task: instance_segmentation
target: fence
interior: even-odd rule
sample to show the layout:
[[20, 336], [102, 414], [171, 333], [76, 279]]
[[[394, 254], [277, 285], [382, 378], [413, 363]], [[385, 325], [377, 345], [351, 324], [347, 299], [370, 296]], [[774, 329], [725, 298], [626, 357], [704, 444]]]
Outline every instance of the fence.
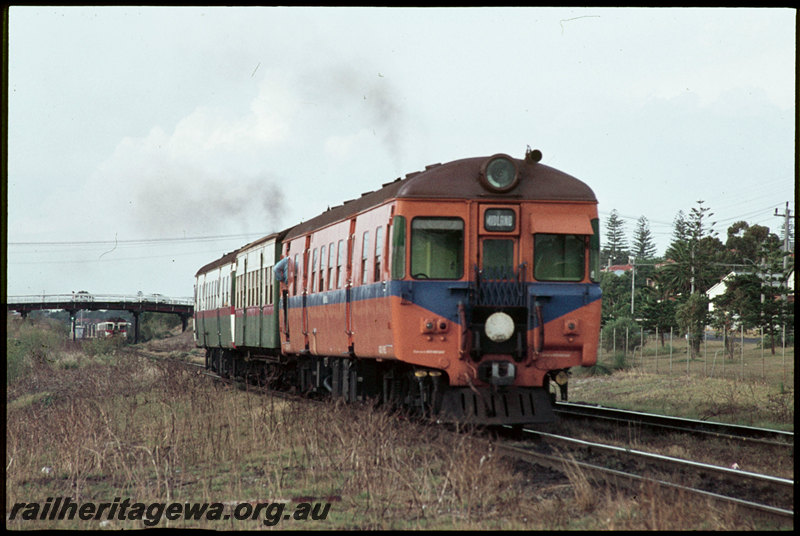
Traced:
[[[699, 350], [692, 356], [691, 337], [680, 336], [672, 330], [668, 332], [645, 332], [642, 328], [632, 332], [627, 328], [617, 336], [617, 329], [612, 330], [609, 350], [604, 348], [603, 334], [601, 333], [598, 364], [614, 368], [626, 367], [650, 373], [679, 375], [684, 374], [701, 375], [712, 378], [763, 380], [790, 386], [794, 384], [794, 369], [795, 355], [793, 339], [793, 329], [784, 326], [777, 338], [774, 356], [768, 338], [764, 336], [763, 331], [755, 332], [738, 331], [731, 341], [711, 331], [705, 331]], [[726, 350], [726, 346], [733, 348], [733, 356]], [[787, 333], [791, 336], [787, 343]]]

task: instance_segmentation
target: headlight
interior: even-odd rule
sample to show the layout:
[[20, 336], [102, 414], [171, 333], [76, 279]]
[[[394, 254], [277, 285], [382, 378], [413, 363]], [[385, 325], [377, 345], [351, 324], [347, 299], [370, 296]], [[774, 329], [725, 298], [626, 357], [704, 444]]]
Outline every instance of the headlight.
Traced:
[[481, 172], [481, 181], [487, 189], [498, 192], [506, 192], [517, 186], [518, 178], [517, 166], [514, 160], [509, 156], [500, 154], [492, 157], [483, 165]]
[[510, 339], [514, 332], [514, 321], [509, 315], [503, 312], [495, 312], [487, 318], [485, 325], [485, 333], [490, 340], [497, 343], [504, 342]]

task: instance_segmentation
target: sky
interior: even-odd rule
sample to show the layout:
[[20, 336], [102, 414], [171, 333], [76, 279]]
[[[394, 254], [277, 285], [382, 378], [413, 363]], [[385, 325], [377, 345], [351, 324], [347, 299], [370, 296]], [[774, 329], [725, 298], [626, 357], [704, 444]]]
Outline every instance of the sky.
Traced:
[[723, 243], [729, 226], [740, 219], [779, 232], [786, 203], [795, 212], [796, 100], [796, 10], [772, 8], [457, 8], [11, 7], [9, 12], [8, 105], [7, 296], [68, 293], [83, 290], [98, 294], [154, 293], [190, 298], [197, 269], [260, 236], [284, 229], [429, 164], [503, 152], [522, 159], [527, 146], [543, 151], [542, 163], [580, 178], [595, 191], [602, 224], [615, 209], [622, 218], [630, 241], [639, 216], [647, 217], [659, 255], [667, 249], [677, 212], [689, 213], [702, 200]]

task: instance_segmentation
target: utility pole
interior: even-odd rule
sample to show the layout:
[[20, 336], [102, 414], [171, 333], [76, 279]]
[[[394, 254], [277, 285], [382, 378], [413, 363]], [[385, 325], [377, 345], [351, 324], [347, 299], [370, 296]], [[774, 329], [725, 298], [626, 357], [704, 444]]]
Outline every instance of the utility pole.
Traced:
[[779, 214], [776, 207], [774, 216], [783, 217], [784, 219], [784, 240], [783, 249], [784, 253], [783, 262], [783, 270], [785, 276], [788, 266], [788, 254], [790, 250], [789, 243], [789, 227], [791, 214], [791, 210], [789, 208], [789, 202], [786, 202], [784, 214]]
[[631, 295], [631, 318], [634, 319], [634, 303], [635, 281], [635, 257], [629, 257], [629, 261], [632, 267], [632, 272]]
[[[779, 214], [776, 207], [774, 216], [783, 217], [784, 219], [784, 223], [783, 268], [781, 280], [781, 287], [785, 286], [787, 283], [786, 277], [788, 276], [788, 260], [790, 249], [789, 238], [789, 234], [791, 211], [789, 208], [789, 202], [786, 202], [785, 210], [783, 215]], [[784, 302], [788, 300], [786, 293], [782, 292], [781, 298]], [[763, 301], [763, 294], [762, 296], [762, 303]]]

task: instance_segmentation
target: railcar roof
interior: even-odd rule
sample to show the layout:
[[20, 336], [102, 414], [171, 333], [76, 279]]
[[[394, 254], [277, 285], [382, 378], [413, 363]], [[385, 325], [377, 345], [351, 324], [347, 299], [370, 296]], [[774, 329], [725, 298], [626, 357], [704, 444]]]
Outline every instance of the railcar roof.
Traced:
[[269, 235], [262, 237], [243, 246], [229, 253], [227, 253], [220, 258], [207, 264], [198, 270], [195, 277], [199, 275], [228, 264], [234, 264], [239, 253], [248, 249], [262, 244], [272, 240], [280, 241], [286, 232], [285, 230], [277, 233], [273, 233]]
[[235, 263], [237, 252], [240, 250], [238, 249], [228, 253], [227, 253], [220, 258], [207, 264], [202, 267], [196, 272], [195, 277], [224, 265], [229, 264]]
[[491, 156], [457, 160], [449, 163], [427, 166], [424, 171], [409, 174], [390, 183], [384, 184], [381, 189], [363, 194], [360, 198], [348, 201], [288, 230], [286, 239], [295, 238], [313, 230], [347, 218], [392, 199], [411, 198], [452, 199], [474, 198], [489, 201], [533, 200], [556, 201], [596, 202], [596, 196], [589, 186], [575, 177], [543, 164], [515, 159], [518, 166], [520, 179], [516, 187], [505, 193], [492, 193], [484, 189], [479, 180], [481, 167]]

